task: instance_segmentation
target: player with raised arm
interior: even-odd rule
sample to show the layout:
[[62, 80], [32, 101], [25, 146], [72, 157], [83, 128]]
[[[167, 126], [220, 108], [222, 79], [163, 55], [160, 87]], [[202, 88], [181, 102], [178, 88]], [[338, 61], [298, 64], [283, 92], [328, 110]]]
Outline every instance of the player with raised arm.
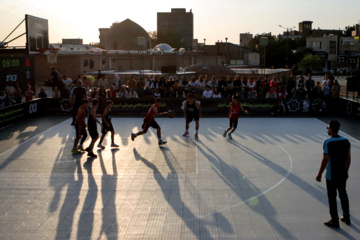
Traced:
[[185, 126], [186, 130], [184, 134], [183, 135], [184, 137], [189, 135], [189, 130], [188, 132], [190, 121], [191, 123], [194, 119], [196, 125], [195, 126], [196, 133], [195, 134], [195, 138], [198, 139], [199, 120], [201, 112], [201, 110], [200, 103], [194, 99], [194, 95], [192, 93], [188, 93], [187, 98], [187, 99], [184, 103], [184, 116], [186, 121], [186, 125]]
[[243, 108], [241, 104], [238, 100], [238, 96], [234, 95], [232, 98], [232, 100], [229, 111], [229, 127], [224, 131], [223, 135], [225, 138], [228, 132], [230, 133], [228, 135], [229, 139], [232, 139], [232, 133], [236, 130], [238, 123], [238, 119], [241, 111], [248, 115], [248, 111]]
[[154, 117], [168, 114], [171, 111], [167, 112], [159, 112], [159, 108], [161, 107], [162, 103], [162, 99], [158, 97], [158, 98], [155, 99], [155, 103], [151, 106], [148, 112], [143, 121], [142, 130], [137, 133], [132, 133], [131, 136], [131, 140], [134, 141], [136, 137], [144, 134], [147, 133], [148, 129], [151, 127], [157, 130], [158, 142], [159, 145], [162, 145], [167, 143], [167, 142], [162, 140], [161, 137], [161, 129], [157, 122], [156, 122]]

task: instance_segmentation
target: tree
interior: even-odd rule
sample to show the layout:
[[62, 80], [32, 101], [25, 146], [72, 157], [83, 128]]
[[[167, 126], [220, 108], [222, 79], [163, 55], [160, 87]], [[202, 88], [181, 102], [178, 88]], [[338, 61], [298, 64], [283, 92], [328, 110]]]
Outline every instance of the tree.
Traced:
[[344, 33], [346, 37], [351, 37], [352, 35], [352, 31], [356, 30], [355, 29], [355, 26], [346, 26], [345, 29]]
[[149, 31], [148, 33], [151, 40], [151, 45], [152, 47], [156, 46], [159, 42], [158, 43], [157, 32], [155, 31]]
[[98, 42], [93, 42], [89, 44], [92, 46], [94, 46], [98, 48], [105, 49], [105, 46], [102, 44]]
[[309, 53], [300, 61], [298, 65], [302, 68], [306, 69], [305, 68], [310, 66], [314, 69], [320, 69], [323, 65], [323, 60], [322, 60], [318, 57], [314, 55]]

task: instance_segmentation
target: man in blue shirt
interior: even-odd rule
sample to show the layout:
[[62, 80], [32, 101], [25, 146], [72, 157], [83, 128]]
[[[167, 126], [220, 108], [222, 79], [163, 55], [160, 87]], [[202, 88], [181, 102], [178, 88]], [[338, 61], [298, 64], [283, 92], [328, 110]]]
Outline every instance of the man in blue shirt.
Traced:
[[326, 174], [325, 174], [327, 190], [331, 219], [331, 220], [323, 222], [325, 225], [330, 227], [339, 228], [339, 219], [337, 209], [337, 203], [336, 201], [337, 191], [339, 192], [339, 196], [343, 212], [343, 216], [340, 219], [348, 225], [351, 225], [350, 219], [349, 206], [349, 202], [346, 190], [346, 182], [348, 178], [348, 172], [351, 161], [350, 142], [345, 138], [337, 134], [340, 128], [340, 122], [333, 120], [329, 122], [328, 128], [328, 134], [330, 138], [324, 141], [323, 148], [324, 153], [319, 172], [316, 178], [317, 182], [321, 182], [322, 174], [326, 168]]

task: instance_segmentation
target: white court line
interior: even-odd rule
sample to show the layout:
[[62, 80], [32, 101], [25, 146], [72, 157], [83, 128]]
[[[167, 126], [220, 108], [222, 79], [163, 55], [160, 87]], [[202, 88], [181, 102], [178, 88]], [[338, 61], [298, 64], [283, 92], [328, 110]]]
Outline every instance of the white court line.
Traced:
[[[293, 160], [290, 154], [280, 145], [275, 142], [276, 141], [270, 140], [265, 138], [264, 141], [266, 141], [276, 146], [282, 150], [288, 157], [290, 162], [290, 166], [287, 172], [283, 178], [274, 185], [268, 189], [262, 192], [257, 195], [233, 205], [226, 208], [220, 209], [222, 210], [213, 211], [207, 214], [201, 215], [201, 216], [183, 220], [163, 225], [165, 226], [169, 226], [181, 223], [186, 222], [192, 221], [197, 219], [207, 217], [213, 215], [213, 214], [223, 212], [235, 207], [245, 204], [252, 200], [260, 197], [271, 191], [276, 188], [283, 182], [287, 179], [291, 172], [293, 167]], [[239, 132], [245, 135], [251, 136], [255, 135], [243, 132]]]
[[45, 130], [26, 140], [11, 148], [1, 153], [0, 152], [0, 156], [1, 156], [10, 151], [16, 148], [33, 139], [38, 137], [44, 133], [49, 131], [61, 124], [62, 124], [67, 121], [70, 121], [68, 120], [72, 118], [70, 118], [68, 119], [63, 121]]

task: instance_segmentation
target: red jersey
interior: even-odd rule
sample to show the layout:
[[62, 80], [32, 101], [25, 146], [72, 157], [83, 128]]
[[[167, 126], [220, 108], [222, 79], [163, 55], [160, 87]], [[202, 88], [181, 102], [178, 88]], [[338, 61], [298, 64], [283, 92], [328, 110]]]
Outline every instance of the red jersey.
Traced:
[[154, 120], [155, 116], [155, 113], [153, 109], [154, 105], [156, 108], [158, 112], [159, 108], [156, 104], [153, 104], [149, 110], [147, 114], [144, 119], [144, 122], [148, 123]]
[[237, 120], [240, 114], [241, 106], [242, 105], [238, 102], [239, 103], [235, 104], [232, 102], [230, 106], [230, 118], [236, 120]]
[[[86, 116], [86, 109], [85, 109], [81, 107], [80, 106], [77, 112], [76, 119], [76, 124], [84, 126], [86, 126], [85, 118]], [[78, 114], [79, 110], [82, 110], [82, 112], [79, 118]]]

